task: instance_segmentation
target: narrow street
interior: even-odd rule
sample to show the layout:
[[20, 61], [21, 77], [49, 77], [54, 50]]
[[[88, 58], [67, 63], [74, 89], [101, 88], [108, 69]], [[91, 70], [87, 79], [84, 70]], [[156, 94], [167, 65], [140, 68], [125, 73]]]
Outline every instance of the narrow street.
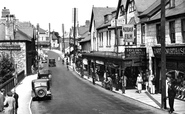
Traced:
[[53, 99], [50, 101], [33, 101], [31, 107], [32, 113], [35, 114], [161, 114], [159, 113], [164, 114], [165, 112], [155, 108], [149, 106], [129, 98], [120, 95], [107, 90], [97, 85], [93, 85], [93, 84], [85, 80], [80, 78], [77, 74], [72, 71], [68, 71], [66, 67], [67, 66], [62, 65], [61, 59], [59, 62], [58, 60], [58, 56], [56, 53], [50, 52], [48, 53], [49, 57], [47, 58], [55, 58], [57, 67], [51, 67], [50, 69], [52, 72], [52, 88]]

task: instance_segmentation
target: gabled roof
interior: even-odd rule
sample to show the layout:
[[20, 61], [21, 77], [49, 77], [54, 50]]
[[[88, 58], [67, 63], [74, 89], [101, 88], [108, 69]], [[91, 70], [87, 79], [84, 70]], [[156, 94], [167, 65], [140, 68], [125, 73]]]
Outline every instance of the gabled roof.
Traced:
[[122, 5], [125, 7], [126, 5], [127, 0], [119, 0], [118, 3], [117, 9], [116, 12], [116, 19], [117, 19], [119, 14], [119, 10]]
[[[32, 37], [31, 37], [22, 31], [18, 29], [17, 30], [15, 34], [15, 40], [29, 41], [33, 40], [32, 39]], [[32, 32], [33, 32], [33, 31], [32, 30]]]
[[17, 27], [19, 27], [17, 28], [26, 34], [30, 37], [33, 37], [33, 31], [35, 27], [29, 22], [19, 22]]
[[103, 22], [104, 20], [104, 15], [109, 14], [111, 14], [111, 12], [117, 9], [113, 7], [93, 7], [92, 10], [91, 18], [89, 31], [91, 31], [91, 29], [93, 21], [95, 22], [95, 28], [99, 27]]
[[86, 42], [91, 40], [90, 35], [91, 34], [87, 34], [84, 39], [83, 38], [80, 42], [79, 40], [79, 43]]
[[[138, 13], [142, 13], [144, 11], [156, 1], [157, 0], [133, 0], [135, 3], [136, 10]], [[131, 0], [127, 0], [126, 5], [126, 12], [128, 10], [128, 6]]]
[[[27, 41], [31, 41], [31, 40], [33, 36], [34, 35], [30, 36], [29, 35], [18, 28], [17, 29], [15, 33], [15, 39], [13, 40], [18, 40]], [[5, 40], [5, 26], [6, 25], [2, 24], [0, 26], [0, 40]], [[33, 35], [33, 31], [34, 30], [30, 31]]]
[[39, 34], [45, 34], [46, 32], [47, 31], [41, 28], [39, 28]]
[[[156, 1], [142, 13], [141, 12], [140, 17], [146, 16], [150, 16], [149, 17], [153, 15], [160, 10], [161, 6], [160, 8], [161, 0], [158, 0]], [[169, 1], [170, 0], [166, 0], [166, 5]]]
[[[165, 17], [175, 16], [181, 14], [185, 14], [185, 1], [182, 2], [182, 3], [177, 6], [176, 6], [173, 8], [167, 8], [165, 13]], [[161, 12], [160, 10], [157, 14], [150, 18], [150, 21], [156, 20], [161, 18]]]
[[51, 34], [52, 40], [57, 40], [58, 39], [56, 35], [53, 33]]

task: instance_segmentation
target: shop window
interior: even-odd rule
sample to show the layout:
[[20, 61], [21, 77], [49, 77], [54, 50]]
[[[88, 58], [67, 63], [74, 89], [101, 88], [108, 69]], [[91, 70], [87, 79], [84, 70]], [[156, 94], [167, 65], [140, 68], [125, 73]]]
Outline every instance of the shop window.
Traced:
[[183, 43], [185, 43], [185, 19], [182, 19], [181, 22], [181, 27], [182, 33]]
[[169, 27], [170, 33], [169, 31], [171, 42], [171, 43], [175, 43], [175, 21], [170, 21], [169, 23]]
[[161, 42], [161, 26], [162, 25], [158, 24], [156, 26], [156, 32], [157, 44], [160, 44]]

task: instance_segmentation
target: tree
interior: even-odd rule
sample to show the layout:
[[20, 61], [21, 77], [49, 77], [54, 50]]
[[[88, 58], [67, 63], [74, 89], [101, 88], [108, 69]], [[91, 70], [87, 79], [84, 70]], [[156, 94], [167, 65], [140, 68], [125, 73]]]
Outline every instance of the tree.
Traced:
[[4, 78], [5, 75], [7, 74], [15, 71], [14, 64], [13, 60], [11, 59], [9, 55], [5, 53], [1, 53], [0, 66], [0, 75], [1, 79]]

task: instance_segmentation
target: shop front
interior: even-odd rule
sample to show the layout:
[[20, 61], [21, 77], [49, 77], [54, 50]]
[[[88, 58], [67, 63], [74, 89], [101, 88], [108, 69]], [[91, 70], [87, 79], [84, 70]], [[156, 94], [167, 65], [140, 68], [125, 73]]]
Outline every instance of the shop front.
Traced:
[[[177, 46], [167, 46], [166, 49], [166, 75], [171, 76], [176, 82], [176, 87], [177, 93], [176, 98], [181, 99], [183, 100], [185, 97], [185, 47], [184, 45], [181, 45]], [[156, 85], [156, 91], [160, 93], [161, 91], [161, 82], [162, 76], [160, 75], [161, 73], [161, 47], [153, 47], [153, 51], [154, 55], [155, 56], [153, 60], [154, 64], [154, 74], [156, 78], [155, 87]]]
[[90, 68], [97, 69], [100, 71], [100, 76], [102, 77], [104, 73], [105, 72], [106, 72], [106, 76], [110, 76], [113, 80], [113, 83], [116, 79], [115, 78], [115, 74], [118, 74], [118, 80], [122, 77], [120, 76], [126, 75], [128, 80], [127, 81], [127, 88], [135, 88], [136, 84], [137, 75], [140, 73], [142, 73], [144, 74], [147, 68], [146, 69], [147, 64], [146, 55], [146, 48], [126, 48], [124, 53], [120, 53], [118, 54], [109, 52], [101, 52], [83, 53], [81, 56], [89, 61], [88, 64], [89, 66], [87, 67], [90, 75], [91, 73], [91, 72]]

